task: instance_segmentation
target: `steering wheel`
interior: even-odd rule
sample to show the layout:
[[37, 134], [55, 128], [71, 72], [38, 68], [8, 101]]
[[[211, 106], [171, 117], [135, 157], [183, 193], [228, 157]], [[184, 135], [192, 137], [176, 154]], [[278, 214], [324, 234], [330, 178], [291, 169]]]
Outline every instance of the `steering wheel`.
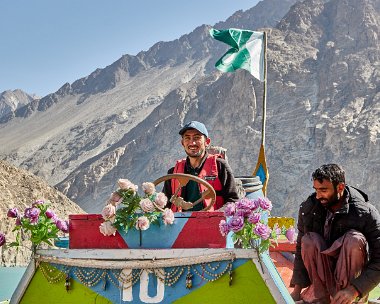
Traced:
[[[178, 207], [186, 210], [190, 209], [205, 199], [211, 199], [210, 204], [200, 211], [206, 211], [210, 209], [214, 204], [216, 200], [216, 193], [213, 187], [206, 181], [196, 176], [180, 173], [174, 173], [172, 174], [168, 174], [157, 179], [152, 183], [156, 186], [162, 182], [169, 180], [174, 179], [178, 180], [179, 185], [172, 197], [170, 201]], [[180, 189], [187, 184], [190, 180], [194, 181], [203, 185], [207, 188], [205, 191], [201, 193], [201, 197], [193, 203], [189, 202], [185, 202], [182, 198], [178, 196]], [[179, 205], [175, 204], [179, 202]]]

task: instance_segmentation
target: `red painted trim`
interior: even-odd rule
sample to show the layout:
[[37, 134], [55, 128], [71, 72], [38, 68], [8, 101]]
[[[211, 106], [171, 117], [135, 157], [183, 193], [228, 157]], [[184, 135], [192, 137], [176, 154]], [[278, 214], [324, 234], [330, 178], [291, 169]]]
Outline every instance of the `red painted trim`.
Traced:
[[106, 249], [115, 249], [119, 248], [124, 249], [128, 247], [124, 240], [117, 231], [115, 236], [105, 236], [99, 232], [99, 228], [100, 224], [104, 221], [100, 214], [79, 214], [75, 215], [69, 215], [69, 249], [87, 249], [91, 248]]
[[193, 212], [174, 243], [172, 248], [189, 248], [204, 247], [198, 244], [203, 244], [205, 248], [226, 248], [226, 238], [222, 236], [219, 230], [219, 225], [220, 221], [224, 218], [223, 212]]

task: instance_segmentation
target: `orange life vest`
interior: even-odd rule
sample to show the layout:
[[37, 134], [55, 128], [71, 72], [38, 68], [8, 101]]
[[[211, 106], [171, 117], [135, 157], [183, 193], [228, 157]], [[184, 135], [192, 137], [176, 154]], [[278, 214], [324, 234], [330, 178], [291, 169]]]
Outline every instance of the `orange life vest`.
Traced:
[[[218, 170], [217, 163], [216, 159], [220, 157], [219, 155], [208, 155], [200, 172], [198, 177], [207, 181], [214, 189], [217, 193], [216, 200], [214, 204], [208, 211], [212, 211], [216, 210], [220, 208], [224, 205], [224, 200], [222, 196], [218, 195], [222, 189], [222, 184], [218, 176]], [[173, 173], [185, 173], [186, 158], [177, 161], [175, 167]], [[176, 190], [179, 186], [179, 182], [175, 179], [172, 179], [171, 182], [172, 193], [174, 194]], [[199, 189], [201, 193], [207, 189], [204, 185], [198, 183]], [[211, 201], [211, 199], [205, 199], [203, 203], [205, 208]], [[174, 212], [179, 211], [177, 207], [173, 203], [171, 208]], [[181, 196], [181, 189], [178, 194], [178, 196]]]

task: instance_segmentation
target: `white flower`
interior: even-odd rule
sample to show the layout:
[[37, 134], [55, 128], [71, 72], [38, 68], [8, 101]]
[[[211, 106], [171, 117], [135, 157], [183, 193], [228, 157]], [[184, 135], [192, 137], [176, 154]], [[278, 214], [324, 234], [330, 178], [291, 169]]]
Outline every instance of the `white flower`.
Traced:
[[108, 236], [115, 235], [117, 230], [112, 224], [110, 221], [106, 221], [101, 224], [99, 228], [100, 232], [105, 236]]
[[116, 210], [115, 206], [110, 203], [103, 208], [103, 209], [101, 213], [104, 220], [109, 220], [115, 217], [116, 211]]
[[120, 179], [118, 180], [118, 184], [120, 188], [120, 189], [127, 190], [131, 189], [132, 190], [135, 192], [137, 192], [138, 188], [138, 186], [134, 184], [127, 179]]
[[165, 208], [163, 212], [163, 221], [165, 225], [170, 224], [170, 225], [174, 223], [174, 214], [172, 210], [167, 208]]
[[151, 194], [155, 193], [155, 185], [152, 183], [150, 182], [146, 182], [142, 184], [142, 188], [145, 194], [146, 193], [148, 195], [153, 195]]
[[155, 198], [155, 202], [160, 208], [164, 208], [166, 206], [167, 202], [167, 198], [165, 194], [161, 192], [160, 192], [158, 193], [157, 193]]
[[151, 212], [155, 211], [155, 207], [152, 202], [149, 198], [145, 198], [140, 201], [140, 205], [141, 209], [145, 212]]
[[142, 216], [138, 218], [136, 222], [136, 226], [135, 224], [136, 229], [145, 230], [149, 229], [150, 223], [147, 217], [143, 216]]

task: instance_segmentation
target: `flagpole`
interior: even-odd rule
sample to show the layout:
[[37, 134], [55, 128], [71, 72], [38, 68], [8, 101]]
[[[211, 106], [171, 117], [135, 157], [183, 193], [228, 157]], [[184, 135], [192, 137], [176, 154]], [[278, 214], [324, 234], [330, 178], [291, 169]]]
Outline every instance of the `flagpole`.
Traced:
[[258, 158], [257, 162], [256, 167], [253, 173], [253, 176], [259, 176], [263, 186], [262, 191], [265, 196], [267, 191], [267, 186], [269, 178], [269, 174], [268, 169], [266, 164], [265, 147], [265, 143], [266, 121], [266, 107], [267, 85], [267, 35], [265, 31], [263, 33], [263, 64], [264, 81], [263, 82], [263, 101], [262, 108], [263, 106], [262, 118], [262, 129], [261, 144]]
[[263, 103], [262, 122], [262, 137], [261, 144], [264, 148], [265, 144], [265, 140], [266, 120], [266, 110], [267, 82], [267, 35], [265, 31], [263, 33], [263, 38], [264, 58], [264, 73], [263, 92]]

